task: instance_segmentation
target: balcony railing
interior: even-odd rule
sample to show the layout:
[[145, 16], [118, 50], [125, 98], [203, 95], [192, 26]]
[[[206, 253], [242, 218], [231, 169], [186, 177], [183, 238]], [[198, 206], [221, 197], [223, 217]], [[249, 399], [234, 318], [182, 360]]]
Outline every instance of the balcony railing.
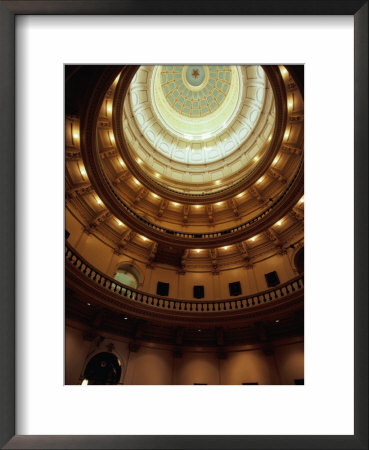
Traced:
[[298, 291], [302, 291], [304, 287], [304, 277], [301, 275], [287, 282], [270, 289], [250, 295], [230, 299], [206, 301], [175, 299], [143, 292], [123, 284], [101, 272], [84, 260], [77, 252], [67, 245], [65, 254], [67, 264], [71, 264], [81, 273], [90, 280], [105, 289], [125, 299], [151, 307], [174, 311], [209, 313], [214, 312], [242, 310], [264, 304], [266, 304], [290, 295]]
[[180, 238], [201, 239], [217, 238], [240, 231], [245, 230], [253, 224], [264, 218], [266, 215], [270, 214], [273, 210], [287, 195], [293, 186], [301, 171], [303, 166], [303, 161], [302, 159], [298, 169], [284, 191], [262, 212], [253, 218], [237, 226], [213, 232], [197, 233], [191, 233], [174, 230], [166, 228], [154, 223], [139, 215], [136, 211], [123, 201], [119, 195], [118, 195], [103, 171], [103, 175], [110, 190], [123, 209], [129, 214], [149, 228], [153, 230], [157, 231]]

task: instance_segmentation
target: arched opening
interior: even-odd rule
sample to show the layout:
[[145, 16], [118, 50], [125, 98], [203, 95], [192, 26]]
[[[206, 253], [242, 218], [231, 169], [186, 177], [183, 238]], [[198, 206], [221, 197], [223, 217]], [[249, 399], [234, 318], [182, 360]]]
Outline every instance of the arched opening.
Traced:
[[304, 248], [303, 246], [296, 254], [294, 260], [294, 264], [299, 274], [303, 274], [304, 272]]
[[83, 384], [96, 385], [114, 385], [118, 384], [121, 376], [121, 366], [119, 361], [115, 355], [111, 353], [105, 352], [101, 352], [92, 357], [89, 361], [84, 372], [84, 380]]
[[121, 264], [118, 268], [116, 272], [114, 277], [118, 282], [128, 286], [136, 290], [138, 286], [140, 281], [140, 275], [138, 271], [135, 267], [130, 264]]

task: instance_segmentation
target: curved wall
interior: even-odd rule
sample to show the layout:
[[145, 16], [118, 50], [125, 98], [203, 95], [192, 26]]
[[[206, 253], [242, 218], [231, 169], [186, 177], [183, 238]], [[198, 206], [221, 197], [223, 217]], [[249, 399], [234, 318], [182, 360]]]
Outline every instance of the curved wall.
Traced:
[[[181, 273], [180, 268], [162, 264], [149, 265], [145, 254], [139, 255], [135, 252], [126, 251], [122, 254], [118, 255], [112, 247], [108, 245], [93, 234], [87, 233], [80, 223], [67, 211], [66, 216], [66, 227], [70, 234], [68, 241], [88, 262], [113, 278], [120, 264], [125, 263], [132, 264], [141, 275], [137, 288], [148, 293], [155, 294], [158, 281], [170, 283], [169, 296], [174, 298], [185, 299], [193, 299], [193, 285], [203, 285], [205, 290], [205, 299], [212, 300], [229, 298], [229, 283], [240, 281], [243, 296], [268, 289], [265, 274], [276, 270], [281, 284], [295, 277], [297, 273], [293, 263], [294, 248], [288, 248], [284, 254], [268, 253], [251, 265], [240, 261], [216, 270], [212, 270], [194, 265], [187, 268], [185, 273]], [[297, 240], [301, 246], [302, 233]]]
[[303, 355], [304, 347], [301, 337], [280, 340], [273, 343], [274, 347], [273, 352], [265, 352], [260, 344], [245, 345], [229, 351], [226, 355], [219, 358], [216, 352], [199, 348], [186, 351], [182, 354], [175, 354], [171, 349], [164, 346], [141, 343], [140, 347], [131, 352], [128, 342], [109, 336], [101, 336], [92, 340], [88, 340], [88, 335], [82, 331], [72, 326], [66, 326], [66, 384], [81, 384], [85, 367], [90, 358], [98, 352], [111, 351], [117, 356], [122, 365], [122, 374], [119, 384], [136, 385], [192, 385], [196, 383], [214, 385], [241, 385], [245, 383], [256, 383], [263, 385], [295, 384], [295, 380], [304, 379], [304, 362]]

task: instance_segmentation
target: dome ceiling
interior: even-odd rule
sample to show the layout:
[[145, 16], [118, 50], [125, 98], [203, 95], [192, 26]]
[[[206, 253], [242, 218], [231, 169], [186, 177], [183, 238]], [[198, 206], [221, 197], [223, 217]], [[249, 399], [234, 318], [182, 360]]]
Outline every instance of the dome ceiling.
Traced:
[[[207, 267], [219, 258], [229, 264], [239, 260], [259, 257], [270, 251], [278, 251], [298, 233], [304, 221], [301, 214], [303, 189], [303, 100], [292, 79], [284, 74], [283, 69], [264, 67], [265, 71], [273, 89], [266, 89], [266, 97], [271, 93], [271, 109], [275, 105], [276, 119], [271, 142], [267, 139], [266, 145], [274, 148], [274, 154], [268, 154], [264, 166], [254, 165], [264, 171], [249, 182], [243, 178], [238, 186], [232, 186], [230, 196], [226, 190], [214, 193], [210, 199], [205, 196], [192, 197], [185, 194], [181, 197], [166, 197], [166, 192], [157, 190], [159, 184], [145, 185], [146, 180], [140, 178], [123, 159], [127, 156], [123, 133], [117, 124], [124, 125], [121, 119], [125, 105], [130, 104], [130, 94], [131, 80], [140, 73], [145, 78], [149, 71], [136, 73], [137, 68], [126, 66], [113, 82], [101, 79], [102, 88], [96, 91], [101, 99], [92, 105], [82, 125], [75, 116], [66, 123], [67, 163], [67, 187], [68, 203], [89, 232], [97, 232], [102, 239], [118, 252], [127, 247], [134, 247], [143, 258], [158, 262], [163, 252], [172, 246], [180, 255], [184, 255], [197, 266], [203, 264]], [[150, 167], [142, 162], [136, 166], [149, 173]], [[129, 123], [136, 123], [133, 116]], [[208, 166], [202, 164], [203, 171]]]
[[268, 149], [275, 122], [275, 105], [273, 93], [267, 77], [261, 66], [199, 66], [141, 66], [132, 81], [124, 104], [123, 123], [124, 134], [128, 149], [135, 162], [144, 170], [158, 181], [179, 191], [204, 192], [214, 192], [234, 183], [254, 169], [261, 157]]
[[[153, 69], [152, 92], [153, 105], [158, 118], [166, 126], [176, 135], [190, 141], [202, 140], [214, 137], [224, 130], [237, 111], [242, 94], [241, 70], [233, 66], [160, 66]], [[196, 82], [198, 77], [200, 82]]]

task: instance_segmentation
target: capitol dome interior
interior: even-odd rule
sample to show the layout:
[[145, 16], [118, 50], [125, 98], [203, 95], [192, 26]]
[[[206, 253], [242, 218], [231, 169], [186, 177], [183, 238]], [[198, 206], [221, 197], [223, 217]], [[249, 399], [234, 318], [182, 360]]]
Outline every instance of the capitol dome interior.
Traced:
[[65, 384], [72, 385], [287, 385], [304, 384], [304, 66], [250, 65], [189, 65], [155, 66], [86, 66], [71, 65], [65, 66]]

